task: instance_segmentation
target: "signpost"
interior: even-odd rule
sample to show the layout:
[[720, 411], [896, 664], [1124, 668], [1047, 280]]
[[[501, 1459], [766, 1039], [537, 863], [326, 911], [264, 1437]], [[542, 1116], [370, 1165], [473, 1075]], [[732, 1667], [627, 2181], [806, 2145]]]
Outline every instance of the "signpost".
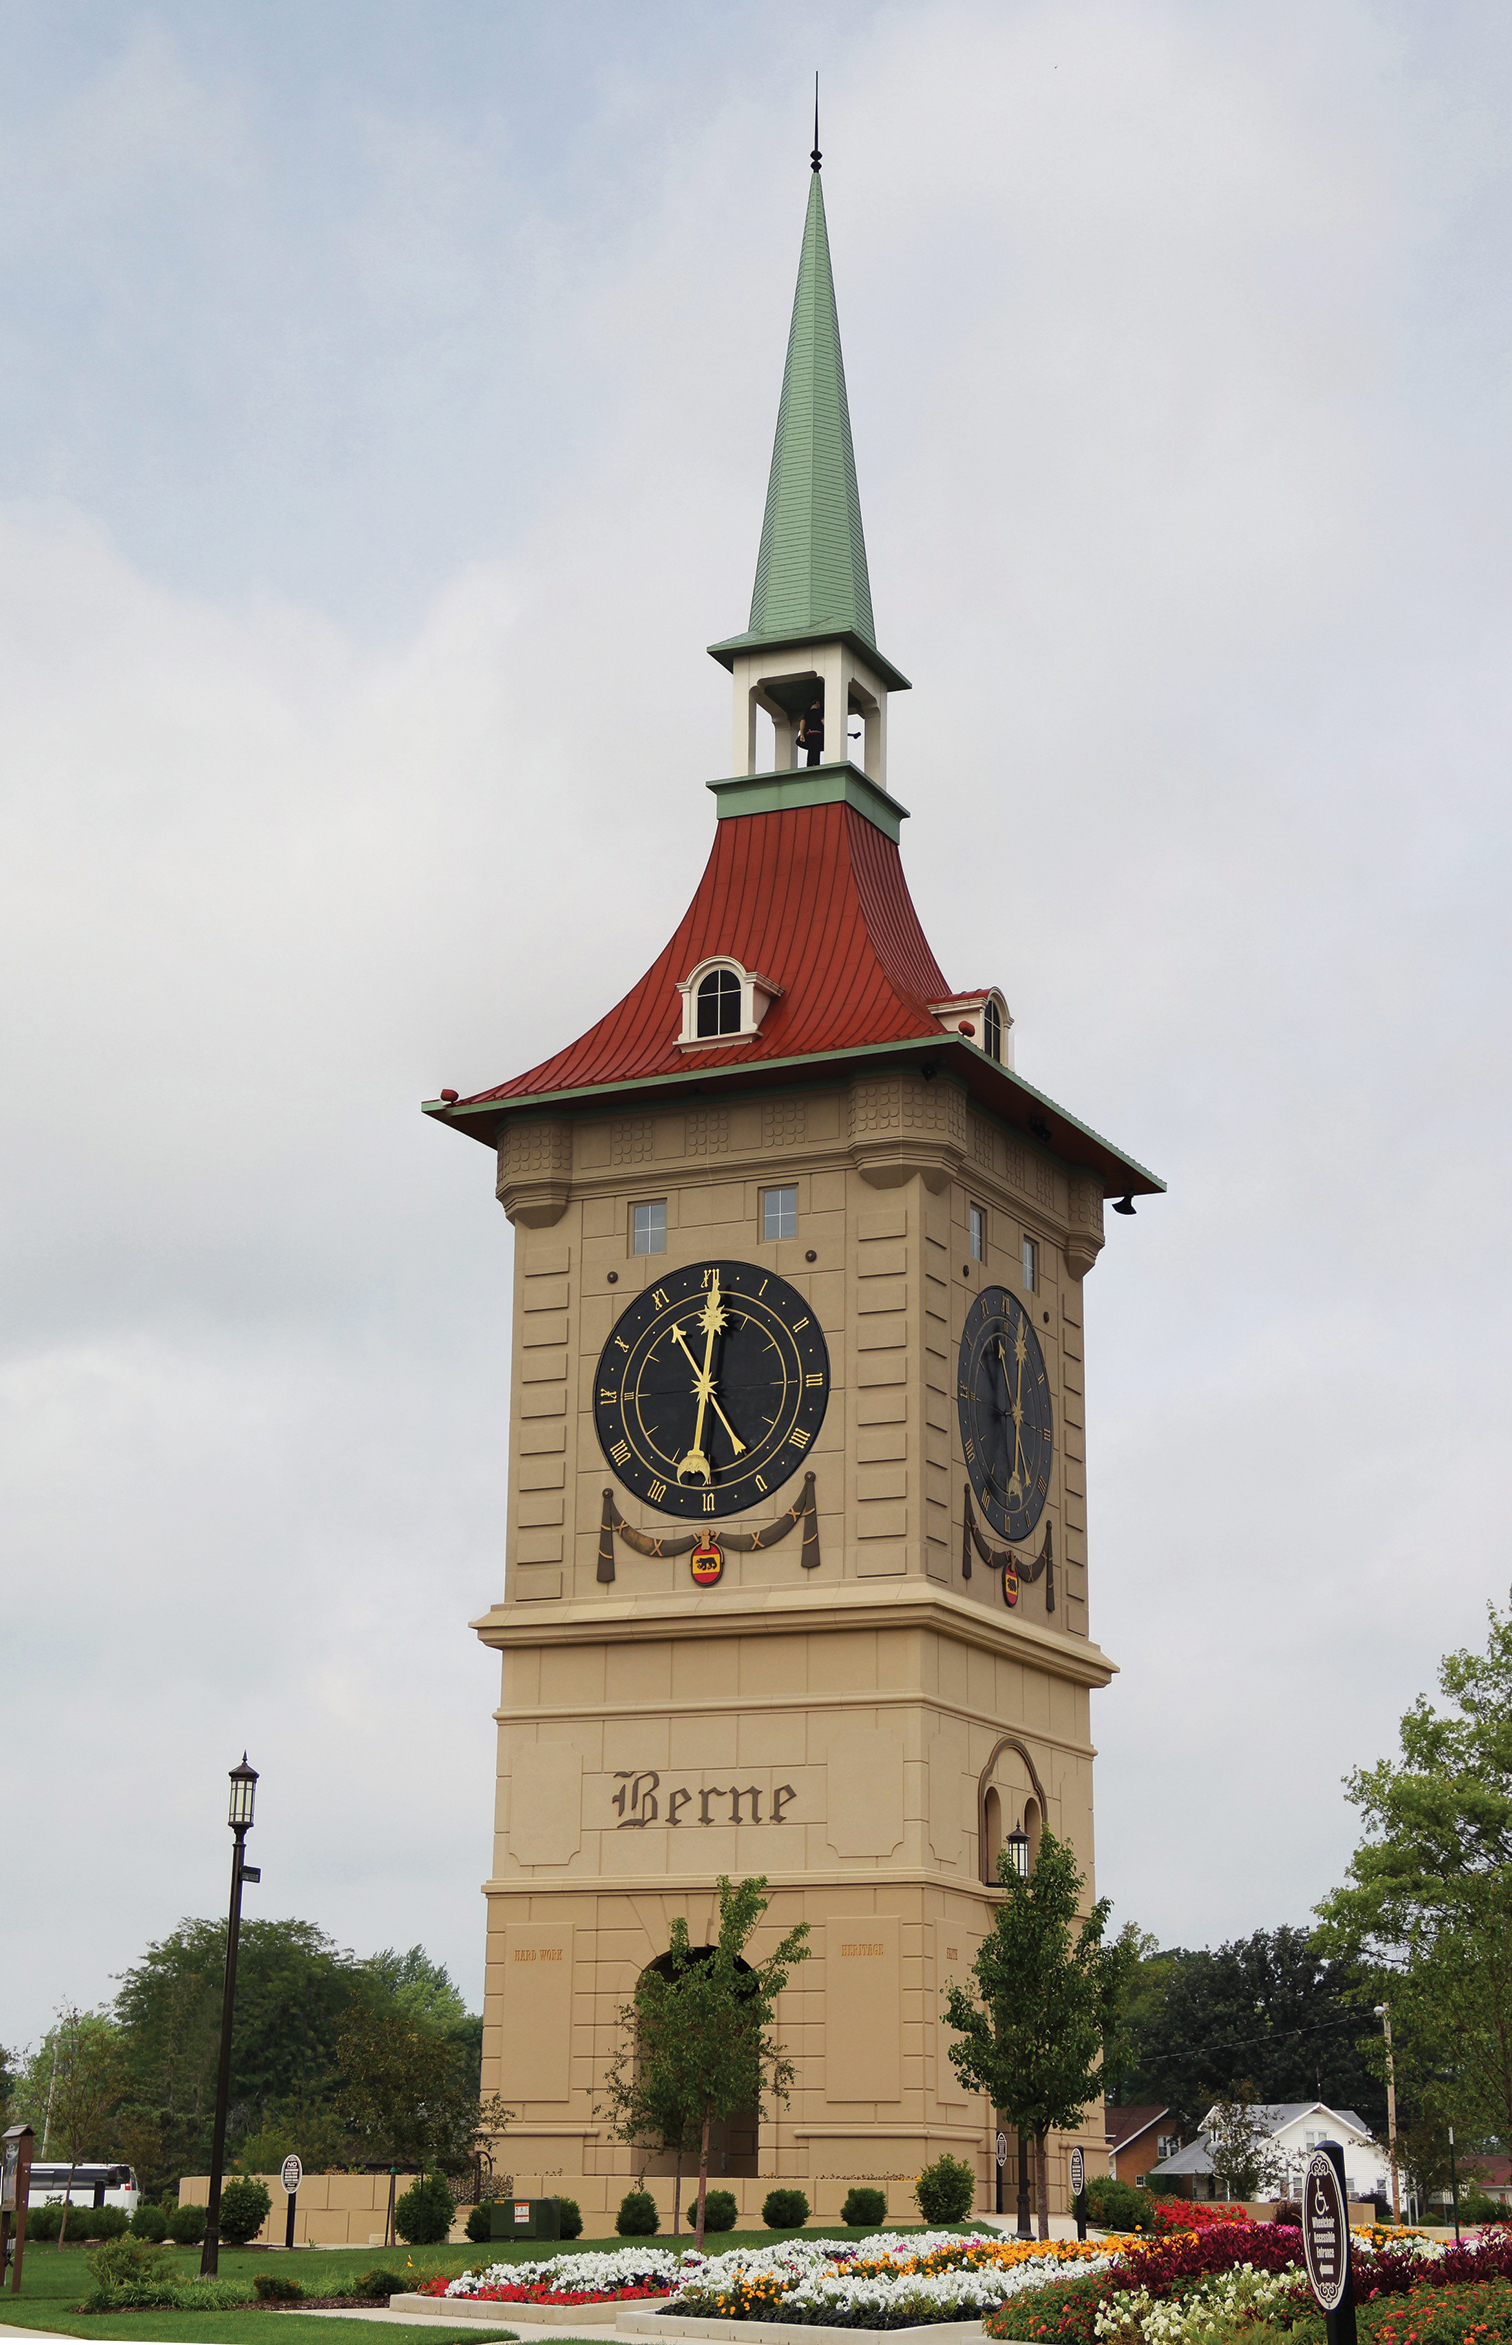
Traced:
[[1312, 2153], [1307, 2162], [1303, 2180], [1302, 2221], [1304, 2255], [1309, 2282], [1319, 2307], [1325, 2314], [1328, 2345], [1356, 2345], [1357, 2333], [1351, 2265], [1351, 2249], [1343, 2152], [1338, 2144], [1327, 2143]]
[[1076, 2219], [1078, 2239], [1084, 2241], [1086, 2236], [1085, 2162], [1083, 2149], [1078, 2145], [1072, 2148], [1070, 2155], [1070, 2170], [1071, 2210]]
[[[0, 2286], [7, 2260], [11, 2260], [11, 2293], [19, 2295], [24, 2251], [32, 2152], [33, 2128], [19, 2123], [7, 2129], [0, 2141]], [[11, 2232], [14, 2227], [14, 2247], [12, 2251]]]
[[1005, 2132], [999, 2129], [995, 2137], [995, 2180], [996, 2184], [995, 2211], [1000, 2216], [1004, 2211], [1004, 2189], [1005, 2171], [1008, 2153], [1008, 2140]]
[[291, 2250], [295, 2244], [297, 2194], [302, 2180], [302, 2162], [297, 2154], [290, 2154], [283, 2163], [281, 2171], [281, 2181], [287, 2195], [285, 2247]]

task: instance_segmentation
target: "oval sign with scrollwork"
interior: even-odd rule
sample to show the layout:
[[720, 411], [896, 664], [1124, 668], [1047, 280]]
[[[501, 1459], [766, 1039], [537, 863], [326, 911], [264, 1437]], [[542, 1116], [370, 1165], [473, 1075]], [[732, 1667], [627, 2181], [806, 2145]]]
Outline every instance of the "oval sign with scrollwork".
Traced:
[[1347, 2207], [1337, 2172], [1327, 2153], [1320, 2150], [1310, 2155], [1305, 2172], [1302, 2208], [1303, 2247], [1309, 2281], [1320, 2308], [1326, 2313], [1334, 2313], [1342, 2303], [1348, 2285], [1350, 2265], [1350, 2242]]

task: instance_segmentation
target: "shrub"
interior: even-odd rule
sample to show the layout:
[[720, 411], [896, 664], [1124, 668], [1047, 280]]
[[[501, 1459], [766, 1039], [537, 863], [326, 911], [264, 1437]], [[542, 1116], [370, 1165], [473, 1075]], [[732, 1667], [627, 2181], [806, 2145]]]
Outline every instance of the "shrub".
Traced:
[[204, 2205], [186, 2203], [177, 2206], [168, 2217], [168, 2236], [175, 2244], [192, 2247], [202, 2245], [207, 2221], [207, 2211]]
[[582, 2235], [583, 2219], [579, 2204], [572, 2198], [563, 2196], [558, 2200], [560, 2217], [560, 2238], [573, 2239]]
[[490, 2242], [492, 2235], [492, 2222], [493, 2202], [483, 2202], [472, 2207], [467, 2215], [465, 2228], [467, 2238], [474, 2243], [485, 2244]]
[[1117, 2231], [1151, 2231], [1155, 2225], [1155, 2213], [1149, 2194], [1113, 2177], [1099, 2176], [1087, 2181], [1085, 2192], [1087, 2218], [1102, 2228]]
[[219, 2221], [219, 2238], [229, 2244], [244, 2245], [255, 2237], [270, 2212], [271, 2198], [265, 2185], [253, 2176], [237, 2176], [225, 2183], [222, 2192]]
[[[64, 2244], [81, 2244], [87, 2241], [112, 2242], [128, 2234], [132, 2219], [123, 2208], [109, 2206], [99, 2207], [75, 2203], [68, 2208]], [[28, 2238], [35, 2242], [57, 2241], [64, 2212], [62, 2201], [31, 2207], [28, 2212]]]
[[455, 2215], [456, 2201], [444, 2177], [438, 2173], [420, 2176], [412, 2186], [399, 2196], [395, 2208], [395, 2227], [399, 2237], [409, 2245], [436, 2245], [446, 2241]]
[[239, 2308], [248, 2302], [248, 2290], [237, 2282], [182, 2281], [172, 2252], [151, 2241], [124, 2236], [99, 2248], [88, 2260], [95, 2282], [85, 2301], [85, 2309], [96, 2313], [124, 2309], [226, 2310]]
[[252, 2283], [257, 2300], [264, 2303], [287, 2304], [303, 2300], [305, 2292], [303, 2286], [297, 2279], [274, 2272], [257, 2273]]
[[982, 2329], [988, 2338], [1033, 2341], [1033, 2345], [1093, 2345], [1095, 2319], [1107, 2283], [1102, 2275], [1097, 2274], [1054, 2282], [1017, 2294], [983, 2316]]
[[132, 2237], [162, 2243], [168, 2236], [168, 2218], [161, 2207], [147, 2203], [139, 2205], [131, 2217], [129, 2227]]
[[706, 2192], [704, 2227], [706, 2233], [734, 2231], [738, 2222], [738, 2206], [734, 2194], [724, 2190], [714, 2189]]
[[878, 2227], [886, 2222], [887, 2204], [885, 2193], [873, 2187], [859, 2186], [851, 2189], [844, 2202], [841, 2212], [841, 2222], [848, 2227]]
[[976, 2175], [971, 2167], [945, 2153], [920, 2173], [916, 2180], [915, 2197], [926, 2225], [950, 2225], [960, 2223], [970, 2211], [976, 2192]]
[[385, 2301], [394, 2294], [405, 2292], [409, 2284], [404, 2275], [380, 2265], [356, 2276], [351, 2284], [353, 2293], [367, 2301], [375, 2302]]
[[659, 2230], [659, 2218], [654, 2197], [644, 2190], [630, 2190], [622, 2200], [616, 2218], [616, 2231], [620, 2236], [634, 2237], [655, 2235]]
[[808, 2222], [810, 2207], [806, 2195], [800, 2188], [777, 2188], [767, 2195], [762, 2208], [763, 2223], [770, 2229], [795, 2229], [803, 2227]]

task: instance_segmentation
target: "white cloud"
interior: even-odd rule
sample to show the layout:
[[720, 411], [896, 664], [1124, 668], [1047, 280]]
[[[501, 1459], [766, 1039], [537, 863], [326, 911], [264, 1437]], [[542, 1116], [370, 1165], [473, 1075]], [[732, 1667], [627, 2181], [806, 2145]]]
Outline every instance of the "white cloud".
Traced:
[[[1307, 1914], [1351, 1844], [1338, 1776], [1389, 1745], [1397, 1714], [1505, 1584], [1506, 1287], [1496, 1225], [1506, 1119], [1507, 461], [1503, 443], [1506, 60], [1472, 11], [1453, 30], [1350, 5], [1234, 11], [1110, 4], [768, 12], [761, 87], [733, 22], [686, 56], [645, 17], [568, 116], [582, 184], [521, 198], [515, 149], [492, 162], [463, 29], [447, 94], [350, 86], [372, 174], [295, 176], [319, 265], [290, 254], [277, 465], [231, 478], [228, 512], [268, 559], [225, 569], [130, 505], [53, 496], [46, 464], [0, 516], [0, 1024], [6, 1056], [5, 1512], [14, 1586], [0, 1656], [24, 1767], [7, 1857], [27, 1896], [2, 2035], [36, 2034], [59, 1994], [91, 1999], [148, 1938], [221, 1898], [216, 1776], [247, 1745], [264, 1772], [265, 1911], [303, 1911], [363, 1946], [422, 1935], [477, 1990], [495, 1674], [463, 1624], [498, 1582], [509, 1250], [485, 1155], [422, 1125], [418, 1097], [528, 1065], [604, 1009], [658, 950], [698, 877], [727, 740], [724, 680], [700, 647], [741, 623], [751, 570], [805, 186], [773, 88], [827, 41], [826, 178], [882, 644], [916, 679], [895, 733], [909, 872], [947, 974], [1006, 985], [1027, 1074], [1172, 1179], [1112, 1240], [1089, 1288], [1094, 1624], [1125, 1672], [1098, 1707], [1101, 1884], [1147, 1926], [1188, 1943]], [[162, 42], [131, 70], [159, 78], [171, 186], [206, 205], [201, 237], [277, 256], [290, 189], [274, 185], [252, 52], [239, 96], [182, 99]], [[211, 421], [162, 477], [201, 497], [246, 317], [193, 309], [192, 279], [163, 331], [202, 332]], [[382, 419], [331, 443], [358, 526], [345, 549], [317, 473], [330, 385], [343, 415]], [[505, 378], [495, 449], [453, 370], [474, 331]], [[165, 416], [141, 381], [110, 470]], [[524, 81], [502, 107], [521, 145], [537, 130]], [[227, 104], [230, 176], [201, 170]], [[27, 312], [61, 371], [70, 328]], [[416, 339], [370, 331], [389, 301]]]

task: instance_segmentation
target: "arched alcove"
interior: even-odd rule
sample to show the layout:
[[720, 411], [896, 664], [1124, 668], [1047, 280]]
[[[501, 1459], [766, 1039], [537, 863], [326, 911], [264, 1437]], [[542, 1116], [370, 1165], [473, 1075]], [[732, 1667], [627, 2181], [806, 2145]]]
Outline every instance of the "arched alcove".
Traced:
[[988, 1785], [983, 1804], [983, 1879], [995, 1880], [997, 1876], [997, 1859], [1003, 1840], [1002, 1804], [1000, 1792], [995, 1785]]
[[[980, 1773], [978, 1788], [978, 1875], [983, 1884], [997, 1885], [997, 1854], [1006, 1833], [1021, 1822], [1030, 1839], [1031, 1870], [1037, 1854], [1047, 1805], [1044, 1787], [1027, 1746], [1015, 1736], [1000, 1737]], [[1003, 1779], [995, 1780], [1009, 1754], [1018, 1764], [1002, 1772]], [[1010, 1772], [1017, 1780], [1005, 1779]]]
[[[755, 2178], [759, 2170], [759, 2112], [755, 2107], [735, 2112], [728, 2120], [714, 2119], [710, 2134], [709, 2173], [711, 2184], [726, 2178]], [[675, 2152], [649, 2157], [643, 2171], [653, 2177], [673, 2177], [679, 2165]], [[699, 2147], [696, 2141], [683, 2154], [681, 2165], [685, 2185], [698, 2175]], [[669, 1951], [644, 1967], [670, 1978], [673, 1960]], [[711, 1945], [690, 1949], [693, 1961], [708, 1960], [716, 1950]], [[749, 1965], [737, 1957], [737, 1968], [748, 1971]]]

